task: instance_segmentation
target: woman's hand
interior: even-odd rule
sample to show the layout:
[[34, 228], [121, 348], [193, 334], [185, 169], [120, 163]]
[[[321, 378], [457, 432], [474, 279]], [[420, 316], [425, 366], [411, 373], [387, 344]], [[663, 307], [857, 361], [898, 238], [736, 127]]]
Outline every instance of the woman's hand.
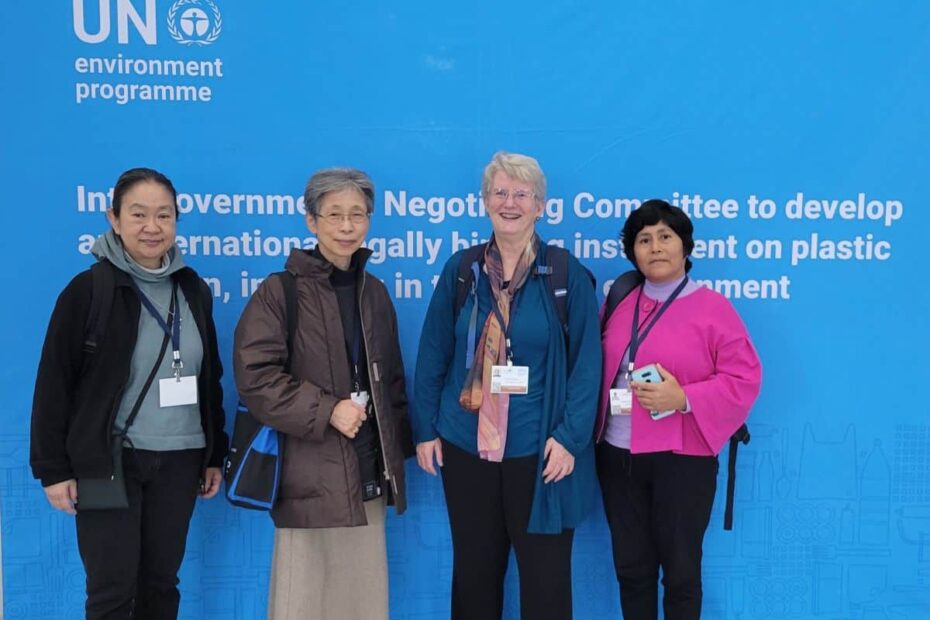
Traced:
[[546, 463], [543, 473], [545, 483], [556, 482], [573, 473], [575, 457], [551, 436], [545, 444], [544, 456]]
[[222, 470], [218, 467], [208, 467], [205, 472], [204, 478], [201, 489], [200, 494], [204, 499], [209, 499], [215, 496], [219, 491], [222, 480]]
[[362, 424], [367, 418], [364, 407], [354, 402], [350, 399], [345, 399], [338, 402], [334, 408], [330, 420], [330, 424], [346, 437], [352, 439], [356, 436]]
[[77, 492], [77, 481], [74, 479], [67, 480], [44, 487], [44, 491], [51, 506], [56, 509], [72, 515], [77, 514], [74, 506], [78, 499]]
[[650, 383], [633, 381], [631, 385], [640, 404], [649, 411], [660, 411], [684, 410], [687, 406], [687, 398], [684, 391], [676, 379], [672, 374], [657, 363], [656, 365], [663, 380], [659, 383]]
[[437, 472], [434, 466], [434, 458], [440, 469], [443, 465], [443, 460], [441, 440], [438, 438], [433, 440], [419, 443], [416, 447], [417, 458], [417, 462], [421, 469], [430, 474], [436, 476]]

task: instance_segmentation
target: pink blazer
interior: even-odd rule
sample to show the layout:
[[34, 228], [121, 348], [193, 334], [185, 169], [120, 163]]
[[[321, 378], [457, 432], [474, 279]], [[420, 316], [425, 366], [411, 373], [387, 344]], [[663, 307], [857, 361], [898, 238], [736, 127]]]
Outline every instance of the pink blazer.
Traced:
[[[635, 362], [637, 368], [657, 362], [674, 375], [684, 389], [691, 407], [691, 413], [678, 413], [654, 422], [634, 396], [631, 425], [631, 453], [667, 451], [691, 455], [717, 455], [730, 437], [745, 421], [761, 387], [761, 364], [744, 325], [726, 297], [704, 287], [674, 301], [656, 323], [640, 346]], [[602, 440], [606, 426], [609, 404], [609, 392], [630, 339], [632, 315], [637, 296], [634, 290], [615, 310], [602, 333], [603, 377], [595, 436], [598, 441]], [[651, 313], [658, 302], [643, 296], [640, 302], [640, 321]]]

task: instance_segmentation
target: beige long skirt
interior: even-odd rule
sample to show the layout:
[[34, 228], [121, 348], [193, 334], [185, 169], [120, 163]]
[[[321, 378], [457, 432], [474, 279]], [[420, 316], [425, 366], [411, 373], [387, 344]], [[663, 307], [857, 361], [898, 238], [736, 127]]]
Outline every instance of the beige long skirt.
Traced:
[[318, 529], [276, 529], [269, 591], [268, 620], [388, 620], [388, 582], [385, 535], [385, 504], [384, 497], [364, 503], [368, 526]]

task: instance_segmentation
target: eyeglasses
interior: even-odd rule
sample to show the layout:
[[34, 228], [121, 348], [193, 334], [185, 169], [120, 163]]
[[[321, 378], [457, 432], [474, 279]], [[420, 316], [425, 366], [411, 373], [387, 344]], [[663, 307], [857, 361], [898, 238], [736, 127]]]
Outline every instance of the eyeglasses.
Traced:
[[332, 226], [338, 226], [342, 224], [344, 220], [347, 220], [354, 225], [361, 225], [367, 222], [369, 218], [369, 214], [367, 212], [359, 211], [354, 211], [349, 213], [345, 213], [334, 212], [326, 214], [321, 214], [318, 216]]
[[491, 193], [492, 197], [496, 200], [503, 203], [510, 197], [512, 197], [515, 203], [524, 203], [536, 196], [534, 192], [523, 190], [518, 190], [510, 191], [500, 188], [495, 188]]

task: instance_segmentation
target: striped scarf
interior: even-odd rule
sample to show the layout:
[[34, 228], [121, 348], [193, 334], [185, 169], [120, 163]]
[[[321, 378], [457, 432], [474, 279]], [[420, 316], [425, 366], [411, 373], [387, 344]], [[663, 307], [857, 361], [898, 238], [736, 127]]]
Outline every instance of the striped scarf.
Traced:
[[[460, 395], [459, 402], [464, 409], [478, 414], [478, 429], [477, 438], [479, 455], [484, 459], [499, 462], [503, 459], [504, 449], [506, 443], [509, 401], [510, 394], [490, 394], [492, 366], [507, 364], [504, 327], [500, 323], [493, 309], [485, 321], [478, 344], [474, 361]], [[493, 302], [497, 304], [505, 324], [509, 324], [511, 307], [514, 297], [530, 275], [539, 247], [539, 238], [534, 234], [522, 252], [508, 286], [504, 288], [503, 266], [499, 249], [493, 236], [485, 248], [484, 269], [489, 279]]]

